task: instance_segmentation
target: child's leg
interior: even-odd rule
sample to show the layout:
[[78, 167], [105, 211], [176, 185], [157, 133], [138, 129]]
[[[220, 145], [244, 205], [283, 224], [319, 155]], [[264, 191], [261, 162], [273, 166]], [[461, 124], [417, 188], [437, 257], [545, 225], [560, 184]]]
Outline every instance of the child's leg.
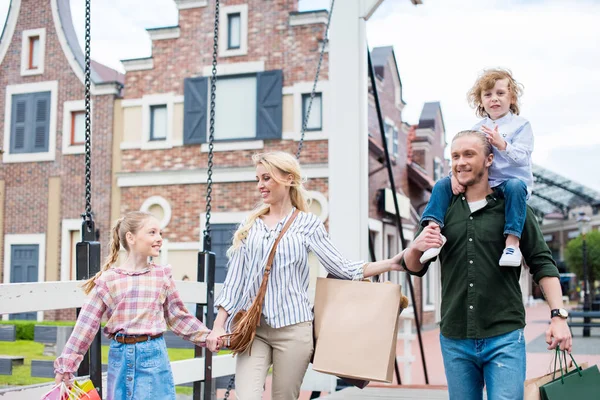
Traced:
[[[501, 259], [500, 265], [507, 266], [520, 266], [521, 262], [521, 254], [519, 249], [520, 241], [526, 217], [527, 209], [526, 201], [527, 199], [527, 187], [525, 183], [518, 179], [511, 179], [498, 186], [505, 198], [505, 222], [504, 233], [506, 236], [506, 248]], [[509, 248], [515, 249], [508, 252], [513, 254], [507, 254]]]
[[450, 177], [444, 177], [435, 184], [429, 201], [424, 211], [420, 222], [422, 226], [427, 226], [430, 221], [434, 222], [442, 228], [443, 228], [444, 224], [445, 215], [453, 196], [452, 190], [452, 186]]

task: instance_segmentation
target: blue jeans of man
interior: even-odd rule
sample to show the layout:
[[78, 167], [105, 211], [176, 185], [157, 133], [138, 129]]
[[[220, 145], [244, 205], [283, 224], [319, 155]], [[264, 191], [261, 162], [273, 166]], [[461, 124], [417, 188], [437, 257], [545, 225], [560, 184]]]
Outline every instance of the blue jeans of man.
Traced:
[[[510, 179], [497, 186], [497, 187], [505, 199], [505, 218], [504, 235], [513, 235], [520, 238], [522, 233], [526, 217], [527, 207], [526, 203], [528, 194], [526, 184], [522, 181], [518, 179]], [[421, 225], [426, 226], [428, 221], [434, 221], [443, 229], [444, 223], [445, 215], [453, 196], [450, 177], [445, 177], [437, 182], [433, 188], [431, 196], [421, 219]]]
[[493, 337], [482, 339], [452, 339], [440, 335], [440, 340], [450, 400], [482, 400], [484, 383], [486, 387], [488, 400], [522, 400], [524, 396], [524, 383], [526, 375], [526, 359], [525, 340], [522, 328], [508, 333]]

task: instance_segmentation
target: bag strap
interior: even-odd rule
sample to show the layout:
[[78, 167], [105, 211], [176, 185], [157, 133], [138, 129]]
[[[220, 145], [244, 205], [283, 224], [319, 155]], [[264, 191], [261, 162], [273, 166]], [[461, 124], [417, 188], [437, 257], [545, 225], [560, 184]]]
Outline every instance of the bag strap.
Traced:
[[300, 212], [297, 208], [293, 214], [288, 220], [281, 231], [278, 236], [272, 247], [267, 260], [267, 264], [265, 269], [265, 273], [270, 273], [271, 268], [273, 263], [277, 247], [279, 242], [282, 238], [297, 216]]

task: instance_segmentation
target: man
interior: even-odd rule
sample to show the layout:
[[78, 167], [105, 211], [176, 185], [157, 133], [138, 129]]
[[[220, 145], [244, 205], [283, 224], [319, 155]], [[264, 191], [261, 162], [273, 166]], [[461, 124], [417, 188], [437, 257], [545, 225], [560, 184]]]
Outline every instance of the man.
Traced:
[[[520, 268], [498, 267], [497, 255], [503, 251], [505, 239], [503, 233], [505, 218], [504, 200], [491, 189], [488, 182], [488, 170], [493, 160], [492, 148], [483, 133], [475, 131], [462, 131], [453, 138], [451, 150], [453, 175], [467, 189], [463, 195], [455, 196], [446, 214], [443, 234], [448, 240], [440, 252], [442, 284], [441, 334], [440, 339], [450, 398], [458, 400], [482, 399], [484, 382], [490, 400], [522, 400], [526, 370], [526, 353], [523, 333], [525, 314], [519, 282]], [[541, 287], [551, 309], [551, 322], [545, 336], [550, 350], [559, 345], [562, 350], [571, 351], [572, 339], [566, 320], [567, 313], [563, 308], [559, 273], [532, 212], [528, 209], [521, 245], [522, 252], [533, 278]], [[429, 264], [422, 265], [419, 260], [424, 251], [442, 244], [439, 227], [423, 227], [419, 235], [407, 249], [404, 258], [408, 274], [424, 276]]]

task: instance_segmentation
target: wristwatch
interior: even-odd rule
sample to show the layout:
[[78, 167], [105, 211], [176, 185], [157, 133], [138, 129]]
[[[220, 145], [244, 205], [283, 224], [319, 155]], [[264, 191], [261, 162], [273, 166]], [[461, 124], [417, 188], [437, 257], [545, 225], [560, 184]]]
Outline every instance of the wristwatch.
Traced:
[[557, 316], [563, 319], [566, 319], [568, 316], [568, 311], [565, 309], [561, 308], [559, 309], [552, 309], [551, 312], [551, 318], [557, 317]]

